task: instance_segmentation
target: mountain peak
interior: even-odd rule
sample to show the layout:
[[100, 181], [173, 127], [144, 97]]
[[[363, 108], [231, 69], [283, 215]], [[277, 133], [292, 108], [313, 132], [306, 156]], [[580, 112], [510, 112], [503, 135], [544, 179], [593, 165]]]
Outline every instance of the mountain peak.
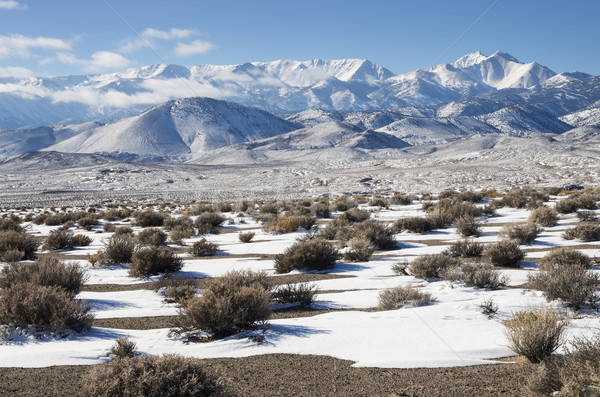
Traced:
[[452, 65], [457, 68], [466, 68], [482, 62], [488, 58], [488, 57], [483, 54], [479, 51], [477, 51], [465, 55], [455, 61]]
[[499, 51], [497, 51], [489, 57], [488, 58], [488, 59], [497, 58], [501, 58], [505, 60], [510, 62], [521, 63], [521, 62], [511, 55], [505, 52]]

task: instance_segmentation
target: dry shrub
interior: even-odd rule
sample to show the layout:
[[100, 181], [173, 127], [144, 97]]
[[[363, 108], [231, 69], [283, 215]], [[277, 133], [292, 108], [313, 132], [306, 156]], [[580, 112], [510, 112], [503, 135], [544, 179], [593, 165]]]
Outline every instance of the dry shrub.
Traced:
[[525, 258], [525, 254], [519, 247], [517, 242], [512, 240], [501, 240], [503, 241], [488, 245], [484, 249], [482, 255], [485, 261], [495, 265], [507, 267], [518, 267], [518, 262]]
[[541, 192], [529, 187], [524, 187], [526, 188], [512, 190], [505, 194], [500, 201], [501, 205], [510, 207], [515, 208], [525, 208], [529, 203], [542, 202], [546, 202], [549, 200], [549, 196], [546, 192]]
[[181, 216], [177, 217], [169, 217], [164, 220], [163, 226], [165, 230], [170, 231], [174, 229], [179, 228], [185, 230], [190, 230], [194, 228], [193, 222], [190, 217], [186, 216]]
[[557, 267], [570, 267], [575, 266], [588, 268], [592, 265], [590, 257], [577, 250], [564, 247], [560, 248], [554, 249], [544, 256], [540, 262], [538, 262], [538, 268], [541, 270], [551, 270]]
[[299, 284], [289, 284], [277, 287], [272, 293], [272, 297], [277, 303], [284, 304], [290, 304], [299, 303], [304, 308], [308, 308], [313, 302], [318, 289], [316, 285], [309, 283], [301, 283]]
[[398, 193], [400, 192], [395, 192], [390, 199], [390, 203], [396, 205], [408, 205], [412, 203], [415, 198], [413, 195]]
[[9, 261], [5, 259], [5, 255], [10, 254], [12, 260], [15, 256], [15, 252], [21, 252], [22, 254], [18, 260], [32, 258], [40, 243], [31, 235], [23, 232], [18, 232], [9, 230], [0, 232], [0, 261]]
[[169, 277], [160, 280], [165, 282], [158, 284], [164, 286], [165, 301], [168, 303], [176, 303], [182, 306], [185, 306], [189, 300], [195, 296], [198, 289], [196, 283], [192, 279]]
[[364, 221], [370, 218], [370, 212], [365, 210], [360, 210], [360, 209], [356, 207], [350, 209], [346, 211], [341, 215], [340, 216], [345, 218], [351, 223]]
[[147, 210], [142, 212], [138, 212], [134, 214], [135, 218], [135, 224], [143, 228], [148, 227], [162, 227], [165, 219], [165, 215], [161, 213], [155, 212], [151, 210]]
[[222, 277], [211, 280], [202, 292], [201, 296], [192, 298], [182, 309], [182, 315], [180, 319], [180, 332], [191, 332], [200, 330], [208, 333], [215, 338], [225, 337], [241, 331], [253, 328], [256, 323], [267, 321], [271, 314], [270, 304], [271, 296], [266, 273], [262, 272], [242, 271], [232, 271]]
[[400, 233], [406, 230], [415, 233], [423, 234], [431, 231], [434, 229], [434, 225], [430, 219], [423, 217], [416, 216], [414, 217], [400, 218], [393, 223], [393, 228], [396, 233]]
[[498, 310], [498, 306], [496, 302], [491, 297], [483, 300], [479, 307], [481, 310], [482, 314], [486, 315], [488, 318], [492, 318], [497, 312]]
[[89, 246], [92, 242], [92, 238], [89, 237], [82, 234], [75, 234], [73, 237], [73, 245], [77, 247]]
[[160, 228], [150, 227], [143, 230], [139, 232], [137, 236], [137, 240], [138, 244], [145, 246], [151, 246], [158, 247], [162, 246], [166, 244], [167, 236]]
[[563, 233], [563, 238], [567, 240], [571, 240], [576, 238], [585, 241], [596, 241], [600, 240], [600, 224], [593, 222], [583, 222], [578, 224], [575, 228], [569, 229]]
[[368, 201], [368, 206], [378, 207], [387, 208], [388, 205], [387, 204], [386, 200], [381, 197], [375, 197]]
[[65, 223], [74, 219], [73, 213], [68, 213], [60, 213], [49, 215], [44, 216], [36, 219], [36, 223], [41, 224], [37, 221], [43, 221], [44, 224], [48, 226], [56, 226], [61, 225]]
[[505, 327], [505, 334], [509, 343], [509, 347], [517, 354], [524, 356], [532, 363], [538, 363], [549, 357], [552, 353], [558, 349], [562, 343], [563, 335], [568, 325], [568, 319], [563, 315], [548, 307], [544, 307], [534, 310], [525, 310], [514, 313], [511, 318], [504, 323]]
[[502, 275], [489, 264], [468, 263], [464, 263], [457, 267], [448, 268], [441, 272], [440, 277], [447, 280], [463, 282], [465, 285], [494, 290], [498, 289], [506, 285], [508, 281], [508, 277]]
[[22, 232], [23, 230], [20, 224], [21, 224], [21, 218], [13, 214], [12, 214], [7, 218], [0, 218], [0, 231], [5, 231], [9, 230], [17, 232]]
[[352, 261], [365, 262], [369, 260], [374, 251], [374, 248], [369, 240], [365, 238], [357, 237], [349, 240], [348, 245], [348, 250], [344, 254], [344, 259], [348, 261]]
[[127, 235], [114, 235], [104, 241], [104, 247], [99, 251], [96, 263], [101, 266], [107, 266], [114, 264], [130, 263], [132, 259], [132, 256], [136, 248], [135, 240]]
[[446, 253], [453, 257], [476, 257], [481, 256], [484, 248], [483, 244], [478, 242], [473, 239], [462, 239], [451, 244]]
[[120, 227], [116, 227], [114, 230], [113, 236], [118, 236], [125, 237], [123, 236], [133, 235], [133, 228], [132, 228], [128, 226], [118, 226]]
[[352, 238], [354, 232], [348, 220], [344, 217], [339, 216], [330, 221], [325, 228], [319, 230], [319, 236], [327, 240], [337, 240], [341, 242], [345, 242]]
[[185, 245], [183, 241], [185, 239], [187, 239], [191, 238], [194, 233], [192, 229], [183, 229], [178, 226], [170, 230], [171, 231], [169, 237], [170, 241], [178, 245]]
[[402, 286], [386, 289], [380, 292], [378, 310], [394, 310], [399, 309], [407, 305], [414, 306], [422, 306], [427, 304], [434, 300], [431, 294], [420, 291], [411, 285]]
[[17, 262], [23, 259], [24, 255], [24, 252], [19, 250], [13, 249], [14, 250], [9, 250], [4, 252], [0, 257], [0, 261], [7, 262], [5, 263], [10, 263]]
[[356, 236], [362, 238], [369, 240], [374, 246], [380, 249], [392, 249], [396, 248], [396, 241], [392, 230], [383, 223], [370, 219], [357, 223], [353, 224]]
[[149, 246], [137, 250], [132, 256], [132, 265], [129, 270], [129, 275], [135, 277], [149, 277], [153, 275], [164, 274], [171, 274], [180, 270], [183, 266], [183, 261], [179, 257], [175, 255], [173, 250], [166, 248], [162, 249], [154, 246]]
[[527, 389], [530, 396], [575, 396], [579, 397], [588, 396], [597, 396], [600, 385], [600, 348], [599, 335], [589, 338], [577, 338], [572, 342], [572, 346], [562, 360], [554, 359], [545, 361], [528, 380]]
[[121, 211], [116, 208], [112, 208], [103, 212], [101, 215], [103, 220], [111, 222], [121, 218]]
[[27, 283], [43, 286], [48, 286], [59, 287], [73, 295], [79, 293], [87, 278], [84, 270], [75, 262], [64, 263], [54, 258], [46, 257], [42, 257], [29, 264], [13, 263], [5, 265], [0, 273], [0, 288], [8, 288], [15, 285]]
[[589, 222], [598, 221], [598, 216], [596, 212], [594, 211], [590, 211], [584, 210], [586, 211], [581, 211], [577, 212], [577, 218], [581, 221], [585, 222]]
[[203, 238], [198, 241], [194, 243], [190, 249], [190, 253], [195, 256], [214, 256], [218, 250], [218, 244], [211, 242]]
[[278, 230], [284, 233], [290, 233], [295, 232], [298, 228], [300, 224], [299, 217], [295, 216], [292, 215], [280, 220], [277, 223]]
[[407, 260], [400, 260], [400, 261], [392, 265], [391, 269], [394, 273], [395, 274], [399, 276], [406, 276], [410, 275], [408, 272], [409, 264]]
[[137, 347], [136, 343], [132, 341], [127, 337], [122, 337], [115, 340], [115, 344], [109, 349], [109, 354], [115, 359], [121, 359], [130, 358], [135, 356], [137, 352]]
[[320, 202], [313, 205], [311, 212], [313, 212], [316, 217], [321, 218], [330, 218], [330, 213], [329, 204], [327, 203]]
[[528, 276], [529, 282], [528, 287], [532, 289], [540, 290], [548, 300], [560, 300], [568, 307], [578, 310], [586, 304], [592, 307], [596, 307], [596, 286], [600, 278], [600, 276], [580, 265], [575, 264], [558, 266], [548, 265], [538, 272]]
[[462, 216], [455, 221], [455, 226], [460, 234], [464, 237], [475, 236], [479, 236], [481, 233], [481, 222], [477, 218], [470, 216]]
[[346, 196], [338, 196], [334, 201], [334, 207], [336, 211], [346, 211], [357, 206], [357, 203], [353, 200], [350, 199]]
[[278, 219], [277, 215], [268, 213], [269, 214], [262, 215], [257, 219], [263, 224], [262, 229], [265, 233], [272, 234], [278, 234], [282, 232], [280, 228], [278, 223]]
[[239, 240], [243, 243], [247, 243], [251, 241], [254, 238], [255, 234], [254, 232], [242, 232], [241, 234], [240, 232], [238, 236]]
[[196, 358], [188, 358], [177, 355], [167, 354], [161, 357], [151, 356], [145, 356], [117, 359], [105, 364], [96, 366], [85, 376], [84, 390], [87, 395], [102, 397], [152, 396], [170, 397], [215, 396], [225, 395], [219, 379], [206, 373], [201, 360]]
[[216, 204], [216, 208], [217, 208], [219, 212], [226, 213], [232, 212], [233, 210], [233, 209], [230, 203], [225, 202], [221, 202]]
[[555, 210], [561, 213], [565, 214], [574, 212], [581, 209], [593, 210], [597, 208], [597, 198], [595, 195], [588, 193], [581, 194], [573, 194], [568, 197], [567, 198], [557, 202], [555, 205]]
[[458, 219], [462, 217], [479, 217], [481, 214], [481, 209], [471, 203], [464, 202], [451, 198], [445, 198], [440, 200], [434, 205], [427, 208], [427, 217], [431, 222], [434, 228], [442, 228], [450, 225]]
[[329, 242], [320, 238], [313, 238], [305, 241], [299, 241], [289, 247], [281, 254], [275, 255], [275, 269], [276, 273], [287, 273], [295, 269], [300, 270], [304, 269], [309, 270], [324, 270], [333, 268], [336, 262], [341, 256], [337, 249]]
[[207, 234], [212, 233], [214, 234], [218, 232], [218, 227], [221, 226], [225, 219], [222, 215], [212, 212], [202, 212], [195, 221], [194, 225], [198, 230], [198, 234]]
[[528, 223], [533, 223], [545, 227], [551, 227], [555, 225], [558, 220], [558, 216], [557, 212], [553, 209], [549, 208], [545, 206], [541, 206], [533, 210], [531, 214], [528, 219]]
[[298, 217], [299, 221], [299, 227], [304, 229], [307, 231], [311, 230], [315, 224], [316, 223], [316, 219], [311, 217], [307, 215], [303, 215]]
[[44, 241], [42, 249], [47, 250], [61, 250], [70, 249], [74, 247], [74, 234], [65, 230], [61, 229], [57, 229], [49, 232], [48, 237]]
[[0, 290], [0, 324], [22, 328], [34, 327], [36, 332], [46, 332], [62, 336], [69, 334], [71, 330], [81, 332], [90, 328], [93, 318], [88, 305], [83, 302], [74, 300], [72, 294], [57, 286], [47, 286], [30, 283], [18, 283]]
[[93, 226], [97, 226], [99, 223], [98, 219], [96, 217], [88, 216], [83, 218], [82, 218], [77, 221], [78, 226], [86, 230], [92, 230]]
[[504, 227], [502, 231], [503, 235], [510, 239], [515, 240], [521, 245], [527, 245], [534, 241], [537, 236], [543, 231], [537, 224], [533, 224], [517, 225], [509, 225]]
[[446, 270], [453, 267], [459, 267], [461, 263], [457, 258], [453, 258], [443, 254], [430, 254], [428, 255], [424, 255], [416, 258], [409, 264], [409, 270], [411, 275], [418, 278], [425, 279], [440, 278], [441, 274]]

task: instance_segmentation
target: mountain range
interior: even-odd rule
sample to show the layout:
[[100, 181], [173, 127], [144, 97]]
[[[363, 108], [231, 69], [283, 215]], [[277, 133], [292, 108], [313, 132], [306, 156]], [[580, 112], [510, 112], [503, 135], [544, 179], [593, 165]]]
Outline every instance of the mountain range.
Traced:
[[[483, 93], [512, 88], [526, 89], [540, 85], [556, 76], [553, 71], [536, 63], [521, 63], [509, 54], [498, 52], [489, 57], [477, 52], [465, 56], [451, 64], [438, 65], [428, 69], [397, 75], [383, 67], [367, 60], [358, 59], [260, 62], [220, 66], [213, 65], [185, 66], [161, 64], [132, 69], [113, 74], [15, 78], [11, 77], [0, 77], [0, 129], [11, 129], [56, 124], [74, 124], [91, 121], [106, 123], [137, 114], [150, 107], [170, 100], [186, 97], [211, 97], [260, 108], [278, 115], [287, 115], [308, 109], [319, 109], [343, 111], [374, 110], [409, 106], [428, 107], [466, 99]], [[559, 76], [558, 81], [584, 78], [584, 73]]]
[[[0, 130], [0, 162], [33, 151], [99, 154], [126, 161], [191, 162], [201, 164], [246, 164], [258, 162], [304, 160], [343, 162], [398, 156], [409, 147], [428, 147], [476, 136], [513, 137], [555, 137], [580, 127], [600, 126], [600, 77], [578, 72], [558, 74], [536, 63], [523, 64], [507, 53], [498, 52], [488, 57], [476, 51], [451, 63], [400, 75], [366, 60], [308, 61], [282, 61], [224, 66], [207, 65], [188, 67], [169, 65], [155, 65], [108, 75], [18, 79], [0, 78], [0, 124], [21, 127]], [[212, 93], [218, 99], [195, 95], [165, 101], [143, 110], [153, 101], [190, 93]], [[44, 121], [45, 126], [23, 127]]]

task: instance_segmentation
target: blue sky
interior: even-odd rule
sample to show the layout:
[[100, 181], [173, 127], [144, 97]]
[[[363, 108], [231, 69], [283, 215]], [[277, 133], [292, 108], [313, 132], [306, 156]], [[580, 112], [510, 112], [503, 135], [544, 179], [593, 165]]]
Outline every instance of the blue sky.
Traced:
[[[600, 13], [600, 2], [592, 0], [460, 0], [448, 1], [406, 0], [372, 1], [306, 0], [294, 2], [284, 0], [228, 1], [84, 0], [0, 0], [0, 75], [54, 75], [114, 72], [133, 67], [164, 62], [185, 65], [208, 64], [235, 64], [254, 61], [355, 58], [369, 59], [398, 74], [453, 61], [463, 55], [478, 50], [488, 55], [500, 50], [510, 53], [522, 62], [536, 61], [558, 72], [578, 70], [596, 75], [600, 74], [600, 57], [597, 18]], [[471, 29], [466, 31], [492, 4], [491, 8]], [[463, 37], [451, 46], [464, 33]]]

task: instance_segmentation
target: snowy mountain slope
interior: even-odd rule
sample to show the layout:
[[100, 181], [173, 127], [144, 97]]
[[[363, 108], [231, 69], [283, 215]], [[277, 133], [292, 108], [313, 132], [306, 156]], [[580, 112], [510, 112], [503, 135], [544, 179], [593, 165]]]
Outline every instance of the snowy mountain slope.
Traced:
[[[341, 111], [378, 110], [384, 108], [414, 106], [432, 106], [465, 99], [505, 87], [529, 88], [537, 84], [542, 84], [554, 75], [550, 70], [534, 63], [524, 65], [506, 53], [496, 53], [488, 57], [481, 54], [470, 54], [451, 64], [442, 65], [397, 76], [383, 67], [366, 60], [354, 59], [328, 60], [256, 62], [237, 65], [200, 65], [196, 66], [152, 65], [104, 75], [13, 78], [0, 78], [0, 128], [10, 129], [62, 123], [75, 123], [95, 120], [106, 122], [133, 115], [162, 102], [183, 97], [202, 96], [232, 101], [261, 108], [273, 113], [290, 113], [316, 108]], [[579, 78], [575, 73], [562, 79]]]
[[562, 121], [571, 125], [578, 126], [600, 126], [600, 100], [587, 108], [583, 110], [565, 115], [558, 118]]
[[73, 153], [102, 153], [123, 158], [133, 155], [140, 159], [176, 158], [242, 142], [265, 138], [293, 130], [300, 126], [278, 118], [262, 110], [246, 107], [238, 104], [206, 98], [188, 98], [169, 102], [152, 108], [138, 115], [120, 120], [116, 122], [90, 129], [55, 145], [49, 146], [45, 150]]
[[550, 114], [546, 113], [535, 107], [524, 105], [513, 105], [491, 113], [474, 117], [476, 119], [485, 123], [493, 127], [504, 134], [515, 136], [529, 136], [534, 134], [549, 133], [559, 134], [572, 129], [572, 126], [561, 121]]
[[0, 163], [13, 157], [24, 153], [33, 152], [55, 144], [78, 134], [86, 130], [99, 126], [99, 123], [86, 123], [78, 125], [58, 125], [41, 127], [29, 129], [7, 130], [0, 131]]
[[405, 108], [398, 108], [378, 110], [366, 111], [342, 112], [319, 109], [310, 109], [293, 115], [286, 118], [288, 121], [292, 121], [307, 126], [333, 121], [338, 121], [353, 125], [363, 130], [374, 130], [407, 117], [433, 117], [435, 114], [435, 110], [428, 108], [421, 108], [407, 107]]
[[384, 133], [373, 131], [364, 131], [354, 126], [338, 122], [328, 122], [282, 134], [274, 137], [226, 147], [212, 152], [208, 152], [196, 158], [192, 163], [205, 164], [238, 164], [275, 161], [298, 162], [305, 160], [318, 161], [326, 163], [344, 163], [372, 158], [375, 153], [380, 150], [390, 149], [394, 150], [406, 148], [409, 144], [396, 137]]
[[464, 138], [481, 133], [495, 133], [497, 130], [484, 123], [472, 118], [414, 118], [410, 117], [392, 123], [377, 130], [397, 137], [415, 146], [422, 145], [440, 144]]
[[10, 170], [15, 173], [16, 170], [37, 173], [43, 170], [57, 170], [81, 167], [88, 167], [93, 166], [118, 164], [119, 162], [111, 158], [95, 154], [64, 153], [49, 151], [33, 152], [22, 154], [2, 164], [3, 171]]
[[597, 146], [600, 145], [600, 127], [596, 126], [583, 126], [581, 127], [575, 128], [564, 133], [554, 137], [555, 140], [567, 143], [591, 143]]

